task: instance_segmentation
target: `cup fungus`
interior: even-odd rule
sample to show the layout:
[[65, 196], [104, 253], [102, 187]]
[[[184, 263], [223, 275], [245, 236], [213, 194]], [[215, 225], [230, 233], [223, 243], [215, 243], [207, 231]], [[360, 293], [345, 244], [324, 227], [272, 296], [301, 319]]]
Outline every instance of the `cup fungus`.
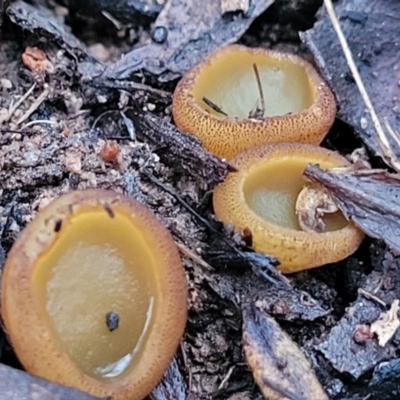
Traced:
[[176, 351], [186, 322], [187, 304], [186, 280], [177, 249], [169, 233], [148, 209], [131, 198], [111, 191], [97, 189], [69, 193], [52, 202], [26, 227], [13, 246], [8, 256], [2, 277], [1, 306], [3, 321], [13, 347], [23, 366], [32, 374], [85, 391], [100, 397], [111, 396], [112, 400], [143, 399], [159, 381]]
[[240, 152], [260, 144], [276, 142], [300, 142], [314, 144], [319, 144], [330, 128], [335, 118], [336, 108], [334, 97], [327, 85], [308, 62], [297, 56], [264, 49], [252, 49], [237, 45], [232, 45], [215, 51], [185, 74], [178, 84], [174, 93], [172, 109], [175, 122], [179, 128], [196, 136], [202, 141], [205, 148], [218, 156], [230, 159]]
[[306, 181], [301, 175], [308, 163], [319, 164], [321, 168], [327, 169], [350, 164], [345, 158], [334, 152], [310, 144], [278, 143], [253, 148], [240, 154], [230, 162], [239, 170], [229, 174], [224, 182], [215, 188], [213, 200], [215, 214], [222, 222], [234, 224], [237, 231], [241, 232], [247, 228], [252, 232], [253, 249], [278, 258], [281, 264], [278, 268], [284, 273], [290, 273], [323, 265], [344, 259], [355, 251], [365, 236], [352, 222], [348, 222], [340, 212], [324, 215], [323, 220], [325, 227], [322, 232], [310, 231], [301, 231], [295, 211], [296, 200]]

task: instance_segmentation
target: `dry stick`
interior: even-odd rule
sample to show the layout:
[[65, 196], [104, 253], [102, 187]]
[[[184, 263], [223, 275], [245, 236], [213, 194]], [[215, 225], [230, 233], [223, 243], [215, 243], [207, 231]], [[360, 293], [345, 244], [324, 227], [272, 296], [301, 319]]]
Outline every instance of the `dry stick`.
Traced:
[[114, 89], [123, 90], [129, 92], [133, 89], [134, 90], [141, 90], [159, 95], [166, 98], [171, 98], [171, 93], [163, 90], [154, 88], [148, 85], [132, 81], [128, 81], [124, 80], [120, 81], [111, 81], [105, 80], [101, 81], [99, 78], [99, 81], [93, 81], [93, 87], [101, 88], [105, 87]]
[[230, 367], [227, 373], [223, 379], [222, 380], [219, 386], [218, 385], [218, 390], [219, 390], [223, 389], [225, 385], [230, 378], [236, 366], [237, 365], [234, 365]]
[[209, 271], [213, 271], [214, 269], [213, 267], [196, 254], [190, 249], [186, 246], [182, 244], [175, 241], [175, 243], [181, 253], [191, 259], [199, 265], [208, 270]]
[[17, 125], [19, 125], [27, 119], [42, 103], [47, 97], [48, 96], [50, 92], [49, 89], [45, 89], [39, 97], [35, 100], [31, 106], [24, 114], [19, 120], [17, 123]]
[[371, 293], [368, 292], [361, 288], [359, 288], [358, 291], [359, 294], [370, 300], [372, 300], [379, 304], [385, 308], [387, 307], [386, 303], [382, 300], [376, 296]]
[[34, 120], [27, 123], [21, 127], [21, 131], [25, 129], [30, 126], [34, 125], [43, 124], [53, 125], [57, 125], [57, 123], [56, 121], [48, 120]]
[[207, 97], [203, 96], [202, 99], [208, 106], [218, 113], [219, 113], [227, 117], [228, 117], [228, 115], [227, 113], [223, 111], [221, 107], [217, 105], [209, 99]]
[[9, 112], [10, 117], [13, 115], [16, 110], [22, 103], [27, 98], [28, 98], [33, 91], [36, 86], [36, 83], [34, 83], [29, 89], [14, 105], [10, 107]]
[[354, 61], [352, 54], [335, 13], [331, 0], [323, 0], [334, 29], [337, 35], [348, 65], [356, 83], [359, 91], [372, 120], [378, 136], [378, 141], [382, 151], [382, 157], [386, 163], [398, 172], [400, 172], [400, 163], [393, 151], [390, 145], [387, 137], [382, 127], [362, 80]]
[[256, 64], [253, 64], [253, 70], [255, 75], [258, 88], [260, 97], [259, 99], [261, 107], [262, 108], [258, 108], [258, 103], [256, 108], [255, 113], [256, 118], [263, 118], [265, 113], [265, 103], [262, 85], [257, 66]]
[[398, 132], [391, 127], [386, 117], [383, 118], [387, 130], [389, 133], [391, 137], [396, 143], [399, 147], [400, 149], [400, 137]]

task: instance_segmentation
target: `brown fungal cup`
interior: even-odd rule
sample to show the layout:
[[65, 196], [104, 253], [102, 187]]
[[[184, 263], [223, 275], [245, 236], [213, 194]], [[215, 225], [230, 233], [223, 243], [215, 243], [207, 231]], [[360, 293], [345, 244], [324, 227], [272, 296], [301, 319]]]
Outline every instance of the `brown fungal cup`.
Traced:
[[103, 397], [111, 396], [112, 400], [143, 399], [157, 385], [175, 353], [185, 326], [187, 311], [187, 292], [185, 276], [177, 249], [169, 233], [148, 209], [131, 198], [111, 191], [97, 189], [71, 192], [53, 201], [25, 228], [9, 253], [1, 281], [1, 310], [3, 321], [12, 345], [19, 359], [27, 371], [38, 376]]
[[339, 211], [332, 214], [327, 214], [322, 218], [326, 228], [321, 232], [304, 231], [300, 228], [295, 208], [297, 198], [306, 182], [302, 174], [308, 163], [319, 164], [321, 168], [327, 169], [350, 164], [345, 158], [334, 152], [313, 145], [289, 143], [278, 143], [255, 147], [238, 155], [231, 162], [238, 170], [238, 172], [229, 173], [224, 182], [215, 188], [213, 200], [215, 214], [222, 222], [233, 224], [238, 232], [248, 229], [252, 232], [253, 246], [255, 250], [278, 258], [281, 264], [278, 268], [284, 273], [290, 273], [323, 265], [344, 259], [355, 251], [365, 235], [352, 223], [347, 221]]
[[[327, 85], [308, 62], [297, 56], [264, 49], [252, 49], [237, 45], [232, 45], [215, 51], [185, 74], [178, 84], [174, 93], [172, 110], [175, 122], [179, 128], [192, 134], [200, 139], [207, 150], [221, 157], [230, 159], [242, 151], [261, 144], [279, 142], [297, 142], [319, 144], [327, 133], [335, 118], [336, 108], [334, 97]], [[257, 73], [260, 79], [261, 91], [257, 82]], [[261, 93], [264, 100], [262, 108]], [[263, 107], [265, 112], [259, 114]]]

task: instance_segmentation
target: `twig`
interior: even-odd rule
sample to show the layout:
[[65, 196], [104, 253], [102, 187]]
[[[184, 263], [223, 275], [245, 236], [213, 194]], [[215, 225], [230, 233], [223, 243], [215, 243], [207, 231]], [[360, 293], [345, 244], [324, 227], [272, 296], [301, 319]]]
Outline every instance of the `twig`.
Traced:
[[189, 258], [209, 271], [210, 271], [214, 270], [212, 266], [211, 266], [199, 256], [196, 254], [186, 246], [180, 243], [176, 242], [175, 243], [181, 253]]
[[23, 115], [19, 120], [17, 123], [17, 125], [19, 125], [27, 119], [28, 119], [31, 114], [38, 108], [47, 97], [48, 96], [50, 92], [49, 89], [45, 89], [42, 93], [32, 104], [29, 108]]
[[105, 111], [99, 115], [97, 117], [94, 121], [91, 127], [92, 130], [95, 130], [96, 128], [96, 126], [100, 119], [101, 119], [106, 115], [111, 113], [115, 113], [120, 112], [117, 110], [107, 110]]
[[185, 368], [185, 372], [186, 370], [188, 374], [188, 393], [192, 393], [192, 370], [189, 365], [187, 356], [183, 342], [181, 340], [180, 344], [180, 348], [182, 356], [183, 362]]
[[[268, 264], [264, 265], [262, 269], [257, 267], [255, 263], [250, 260], [252, 254], [253, 255], [257, 256], [257, 253], [248, 253], [247, 258], [245, 254], [233, 245], [225, 238], [221, 238], [224, 243], [235, 253], [241, 258], [250, 264], [254, 271], [258, 271], [265, 279], [274, 284], [276, 284], [278, 281], [284, 284], [289, 288], [291, 288], [290, 281], [279, 271], [271, 265]], [[168, 187], [153, 175], [144, 171], [143, 174], [149, 178], [153, 183], [175, 198], [181, 205], [199, 221], [211, 231], [219, 235], [222, 234], [215, 228], [214, 228], [208, 220], [204, 218], [198, 213], [187, 203], [172, 189]]]
[[227, 117], [228, 117], [228, 114], [222, 110], [222, 108], [213, 102], [209, 99], [207, 97], [203, 96], [202, 99], [204, 103], [205, 103], [211, 108], [218, 113], [219, 113]]
[[218, 385], [218, 390], [219, 390], [223, 389], [225, 385], [230, 378], [236, 366], [237, 365], [234, 365], [230, 367], [226, 375], [222, 380], [219, 386]]
[[157, 89], [145, 84], [132, 81], [122, 80], [112, 81], [99, 79], [92, 82], [91, 86], [99, 88], [107, 88], [121, 90], [129, 91], [134, 90], [141, 90], [159, 95], [161, 97], [167, 98], [167, 99], [171, 98], [171, 93], [160, 89]]
[[339, 23], [334, 10], [333, 5], [331, 0], [323, 0], [334, 29], [336, 33], [351, 72], [357, 85], [359, 91], [367, 109], [370, 115], [378, 136], [378, 141], [382, 151], [382, 157], [386, 163], [398, 172], [400, 172], [400, 162], [397, 158], [392, 149], [373, 106], [365, 87], [354, 61], [351, 51]]
[[22, 126], [21, 129], [22, 130], [30, 126], [38, 124], [42, 124], [57, 125], [57, 122], [50, 120], [33, 120], [35, 121], [31, 121]]
[[[259, 98], [257, 101], [256, 105], [249, 115], [250, 118], [257, 118], [261, 119], [264, 118], [265, 110], [265, 103], [262, 85], [258, 69], [256, 64], [253, 64], [253, 70], [255, 75], [259, 93]], [[258, 106], [260, 103], [260, 109]]]
[[372, 300], [381, 305], [385, 308], [387, 307], [386, 303], [382, 300], [376, 296], [368, 292], [361, 288], [359, 288], [358, 291], [359, 294], [370, 300]]
[[28, 98], [33, 91], [36, 86], [36, 83], [34, 83], [28, 90], [14, 105], [10, 107], [9, 112], [10, 118], [16, 110], [22, 103], [26, 99]]

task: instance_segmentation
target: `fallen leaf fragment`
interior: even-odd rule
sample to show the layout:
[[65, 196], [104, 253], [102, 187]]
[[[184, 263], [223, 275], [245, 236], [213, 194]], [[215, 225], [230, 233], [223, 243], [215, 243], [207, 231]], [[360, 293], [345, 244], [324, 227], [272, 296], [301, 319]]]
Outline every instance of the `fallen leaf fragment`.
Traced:
[[296, 201], [295, 210], [301, 229], [307, 232], [323, 232], [325, 227], [325, 223], [323, 220], [323, 216], [328, 213], [334, 213], [338, 211], [338, 208], [327, 191], [320, 185], [310, 183], [306, 183], [298, 196]]
[[378, 338], [378, 342], [381, 347], [384, 347], [394, 335], [400, 325], [400, 322], [398, 318], [399, 303], [399, 299], [395, 299], [392, 304], [390, 310], [382, 313], [376, 321], [371, 324], [371, 333], [375, 333]]
[[318, 380], [309, 362], [299, 348], [280, 327], [275, 320], [260, 310], [254, 305], [243, 305], [243, 337], [245, 357], [252, 371], [254, 378], [266, 400], [328, 400], [328, 397]]

